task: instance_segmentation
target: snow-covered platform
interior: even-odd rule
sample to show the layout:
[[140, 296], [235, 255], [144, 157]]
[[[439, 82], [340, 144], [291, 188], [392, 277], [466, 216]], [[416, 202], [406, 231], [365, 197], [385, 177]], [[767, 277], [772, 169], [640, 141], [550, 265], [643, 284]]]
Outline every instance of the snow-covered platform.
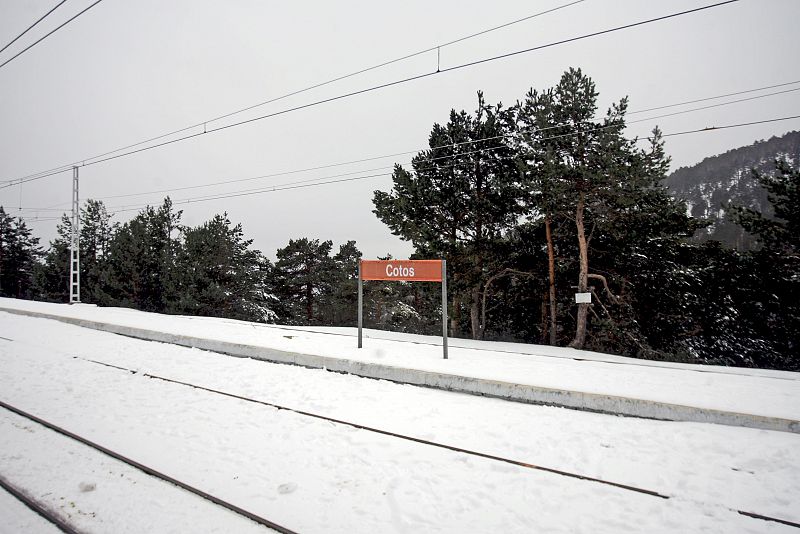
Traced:
[[364, 348], [358, 350], [355, 328], [320, 328], [265, 325], [223, 319], [151, 314], [128, 309], [44, 303], [0, 298], [1, 311], [57, 320], [89, 328], [138, 338], [198, 348], [237, 356], [325, 369], [366, 377], [525, 402], [630, 416], [677, 421], [703, 422], [800, 433], [800, 373], [766, 370], [654, 362], [571, 349], [519, 344], [450, 339], [450, 359], [442, 360], [441, 338], [365, 330]]

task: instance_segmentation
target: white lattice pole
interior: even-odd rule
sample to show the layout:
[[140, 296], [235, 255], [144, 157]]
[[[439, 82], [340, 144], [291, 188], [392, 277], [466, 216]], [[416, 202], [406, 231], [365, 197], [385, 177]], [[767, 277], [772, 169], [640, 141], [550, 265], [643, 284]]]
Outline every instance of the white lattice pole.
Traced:
[[70, 276], [69, 280], [70, 294], [70, 303], [76, 303], [80, 302], [80, 253], [79, 249], [80, 227], [79, 200], [79, 171], [77, 165], [73, 170], [72, 199], [71, 234], [70, 243]]

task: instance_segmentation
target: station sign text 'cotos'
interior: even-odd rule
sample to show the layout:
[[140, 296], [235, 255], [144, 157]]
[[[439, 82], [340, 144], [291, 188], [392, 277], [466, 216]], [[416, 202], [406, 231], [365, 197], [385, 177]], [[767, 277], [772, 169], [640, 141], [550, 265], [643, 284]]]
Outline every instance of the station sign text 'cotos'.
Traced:
[[363, 280], [386, 280], [409, 281], [421, 281], [442, 282], [442, 260], [361, 260], [361, 276]]

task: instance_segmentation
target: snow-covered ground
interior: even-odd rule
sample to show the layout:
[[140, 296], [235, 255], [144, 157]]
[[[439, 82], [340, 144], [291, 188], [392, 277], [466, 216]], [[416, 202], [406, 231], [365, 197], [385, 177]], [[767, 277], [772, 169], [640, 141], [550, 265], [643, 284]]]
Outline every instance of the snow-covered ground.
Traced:
[[[206, 531], [246, 533], [270, 532], [254, 522], [223, 508], [209, 505], [207, 501], [173, 485], [150, 476], [124, 463], [0, 408], [0, 454], [3, 476], [14, 480], [15, 486], [24, 488], [36, 498], [45, 500], [79, 531], [106, 532], [187, 532], [187, 526], [199, 522]], [[17, 501], [8, 530], [0, 523], [0, 529], [6, 532], [50, 532], [47, 521], [30, 512]], [[7, 494], [9, 502], [16, 499]]]
[[[651, 421], [514, 403], [240, 358], [118, 336], [47, 320], [0, 313], [0, 399], [298, 532], [796, 532], [796, 528], [739, 515], [736, 509], [800, 522], [800, 435], [707, 424]], [[260, 527], [185, 492], [151, 478], [6, 411], [0, 409], [0, 473], [52, 506], [70, 512], [80, 529], [88, 532], [197, 531], [237, 532]], [[171, 330], [229, 336], [250, 330], [252, 339], [297, 341], [322, 353], [359, 353], [350, 337], [247, 325], [223, 320], [175, 318], [73, 305], [69, 310]], [[432, 441], [659, 492], [671, 498], [664, 499], [411, 442], [146, 377], [144, 372]], [[440, 354], [437, 346], [371, 339], [363, 353], [382, 360], [404, 357], [423, 366], [464, 360], [477, 370], [483, 357], [487, 374], [498, 364], [532, 358], [542, 366], [587, 364], [583, 372], [603, 374], [626, 365], [486, 351], [487, 345], [453, 350], [453, 361], [427, 361], [427, 350]], [[686, 376], [700, 376], [708, 388], [730, 379], [793, 391], [798, 381], [797, 374], [742, 371], [738, 374], [684, 371]], [[740, 390], [742, 407], [765, 403], [748, 385]], [[0, 532], [17, 532], [26, 512], [17, 510], [13, 524], [0, 519]], [[641, 375], [681, 371], [667, 366], [634, 366]], [[136, 374], [93, 363], [89, 359], [135, 370]], [[10, 496], [0, 496], [0, 511], [11, 509]]]
[[23, 504], [12, 495], [8, 493], [4, 490], [0, 489], [0, 532], [17, 533], [58, 534], [62, 531], [38, 515], [32, 512]]

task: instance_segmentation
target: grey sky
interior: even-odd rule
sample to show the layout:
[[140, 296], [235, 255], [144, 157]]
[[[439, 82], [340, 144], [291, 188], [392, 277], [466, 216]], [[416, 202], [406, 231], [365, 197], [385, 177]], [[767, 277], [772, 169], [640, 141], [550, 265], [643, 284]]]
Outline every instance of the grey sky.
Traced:
[[[196, 123], [341, 75], [569, 2], [560, 1], [412, 1], [397, 3], [368, 1], [302, 2], [175, 0], [106, 0], [0, 70], [0, 180], [6, 180], [76, 161]], [[450, 108], [474, 110], [479, 88], [490, 103], [512, 104], [530, 89], [554, 86], [565, 69], [578, 66], [595, 79], [603, 107], [627, 94], [633, 110], [798, 80], [796, 31], [800, 5], [797, 0], [743, 0], [715, 9], [439, 75], [264, 120], [81, 169], [81, 198], [103, 198], [109, 207], [160, 203], [165, 193], [116, 199], [104, 197], [253, 177], [423, 148], [433, 122], [446, 122]], [[367, 258], [390, 253], [403, 258], [411, 251], [372, 214], [372, 191], [391, 186], [388, 176], [309, 188], [178, 205], [185, 224], [196, 225], [225, 210], [270, 258], [292, 238], [355, 239]], [[574, 6], [441, 49], [441, 66], [446, 67], [712, 3], [695, 1], [587, 0]], [[800, 91], [631, 125], [630, 135], [646, 135], [655, 124], [669, 132], [800, 114]], [[433, 52], [264, 106], [232, 118], [207, 124], [210, 128], [437, 69]], [[735, 147], [800, 128], [800, 119], [763, 125], [667, 139], [674, 169]], [[66, 173], [0, 191], [0, 203], [13, 214], [22, 207], [69, 206], [72, 174]], [[289, 183], [405, 163], [410, 157], [400, 156], [353, 165], [168, 194], [175, 200]], [[57, 4], [57, 0], [0, 0], [0, 47]], [[93, 1], [69, 0], [38, 27], [0, 55], [1, 62]], [[54, 236], [56, 222], [28, 220], [45, 243]], [[115, 220], [125, 221], [137, 211], [120, 212]], [[629, 117], [634, 120], [662, 113], [654, 112]], [[59, 212], [41, 211], [38, 216], [54, 216]]]

